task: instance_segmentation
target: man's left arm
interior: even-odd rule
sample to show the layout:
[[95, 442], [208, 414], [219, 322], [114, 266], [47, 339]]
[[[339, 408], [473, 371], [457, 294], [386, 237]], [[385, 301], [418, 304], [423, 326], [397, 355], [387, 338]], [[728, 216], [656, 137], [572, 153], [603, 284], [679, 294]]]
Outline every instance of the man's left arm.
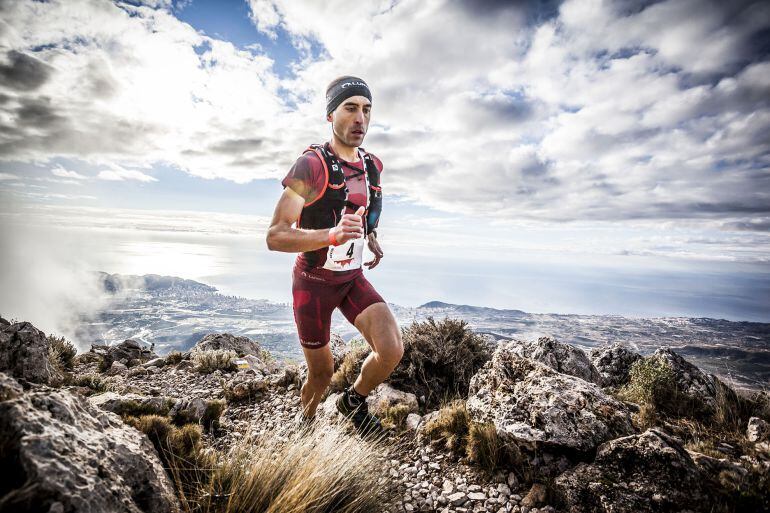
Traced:
[[[363, 264], [370, 269], [372, 269], [377, 266], [380, 261], [383, 257], [383, 252], [377, 239], [376, 228], [379, 222], [379, 212], [376, 217], [375, 224], [368, 233], [367, 239], [369, 249], [373, 254], [374, 258], [370, 261]], [[382, 170], [383, 166], [381, 161], [376, 156], [372, 155], [379, 172], [380, 180], [380, 188], [382, 185]]]

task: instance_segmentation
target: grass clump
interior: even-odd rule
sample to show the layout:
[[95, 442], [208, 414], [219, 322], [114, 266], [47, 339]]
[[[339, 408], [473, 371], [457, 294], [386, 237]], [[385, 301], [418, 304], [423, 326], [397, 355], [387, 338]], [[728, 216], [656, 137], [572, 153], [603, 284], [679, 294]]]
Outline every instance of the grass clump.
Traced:
[[396, 499], [392, 481], [385, 472], [384, 464], [387, 447], [349, 435], [338, 429], [314, 430], [306, 434], [270, 432], [264, 433], [259, 437], [242, 441], [227, 453], [213, 455], [206, 464], [209, 469], [205, 480], [198, 482], [198, 486], [182, 496], [182, 504], [186, 511], [221, 513], [252, 511], [277, 513], [320, 512], [358, 513], [384, 511], [386, 502]]
[[237, 358], [237, 352], [230, 350], [224, 350], [219, 349], [213, 350], [195, 351], [192, 356], [195, 367], [198, 371], [205, 374], [209, 374], [219, 370], [223, 372], [231, 372], [237, 369], [235, 362]]
[[408, 405], [402, 404], [399, 404], [387, 407], [383, 412], [381, 416], [381, 420], [386, 427], [402, 430], [405, 426], [405, 422], [407, 417], [411, 411]]
[[457, 455], [464, 453], [467, 445], [471, 419], [463, 400], [455, 400], [440, 409], [436, 418], [429, 420], [425, 426], [423, 433], [431, 444], [441, 447]]
[[170, 410], [174, 406], [174, 401], [169, 399], [161, 403], [154, 401], [146, 401], [126, 400], [118, 402], [113, 412], [123, 417], [139, 417], [151, 415], [167, 416]]
[[333, 374], [330, 385], [328, 389], [328, 393], [340, 392], [352, 385], [360, 372], [363, 363], [371, 350], [368, 345], [359, 345], [357, 344], [346, 354], [337, 371]]
[[183, 359], [184, 356], [182, 352], [174, 350], [168, 353], [165, 357], [165, 361], [167, 365], [174, 365], [180, 363]]
[[466, 451], [466, 455], [469, 461], [490, 474], [502, 463], [503, 445], [498, 437], [495, 425], [491, 423], [480, 423], [472, 422], [469, 427]]
[[404, 347], [404, 354], [399, 364], [387, 381], [397, 389], [413, 393], [418, 397], [424, 396], [426, 409], [433, 409], [439, 406], [443, 397], [448, 395], [463, 397], [467, 395], [471, 378], [491, 357], [491, 351], [485, 340], [470, 329], [464, 320], [446, 318], [441, 321], [435, 321], [431, 316], [426, 321], [413, 323], [408, 327], [401, 330]]
[[57, 337], [53, 335], [47, 335], [48, 345], [48, 354], [50, 362], [55, 368], [61, 372], [66, 371], [71, 371], [74, 366], [74, 359], [77, 354], [77, 351], [74, 345], [63, 337]]
[[77, 376], [70, 376], [67, 381], [67, 384], [71, 386], [84, 387], [90, 389], [91, 393], [101, 393], [107, 391], [107, 385], [100, 374], [90, 373]]

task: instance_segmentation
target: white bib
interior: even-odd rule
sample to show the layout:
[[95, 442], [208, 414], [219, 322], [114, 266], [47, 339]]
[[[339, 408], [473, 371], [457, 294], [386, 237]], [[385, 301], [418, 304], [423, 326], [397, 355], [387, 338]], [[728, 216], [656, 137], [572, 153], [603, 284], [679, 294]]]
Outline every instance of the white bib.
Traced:
[[343, 271], [356, 269], [362, 267], [363, 251], [365, 239], [361, 238], [352, 239], [338, 246], [329, 246], [328, 248], [326, 261], [323, 268], [335, 271]]

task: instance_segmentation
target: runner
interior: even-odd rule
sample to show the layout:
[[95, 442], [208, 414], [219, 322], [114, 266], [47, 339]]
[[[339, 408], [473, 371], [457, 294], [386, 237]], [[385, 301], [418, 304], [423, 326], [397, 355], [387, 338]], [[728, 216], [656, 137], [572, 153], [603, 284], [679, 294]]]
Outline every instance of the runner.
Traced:
[[[382, 433], [380, 419], [369, 412], [365, 400], [368, 394], [389, 376], [398, 364], [403, 354], [401, 335], [395, 319], [387, 304], [365, 277], [362, 266], [374, 269], [383, 257], [376, 230], [382, 205], [380, 176], [383, 166], [379, 158], [360, 147], [369, 126], [372, 96], [366, 83], [358, 77], [342, 76], [331, 82], [326, 91], [327, 117], [332, 129], [332, 140], [322, 145], [311, 145], [296, 161], [282, 182], [284, 191], [277, 204], [267, 236], [267, 246], [272, 251], [299, 252], [293, 270], [293, 308], [300, 341], [308, 368], [308, 377], [301, 390], [302, 411], [298, 420], [305, 425], [312, 425], [319, 402], [330, 383], [333, 372], [333, 359], [329, 344], [332, 311], [337, 307], [365, 338], [371, 349], [354, 384], [343, 392], [336, 403], [338, 411], [350, 418], [361, 433]], [[373, 254], [372, 260], [362, 263], [364, 243]]]

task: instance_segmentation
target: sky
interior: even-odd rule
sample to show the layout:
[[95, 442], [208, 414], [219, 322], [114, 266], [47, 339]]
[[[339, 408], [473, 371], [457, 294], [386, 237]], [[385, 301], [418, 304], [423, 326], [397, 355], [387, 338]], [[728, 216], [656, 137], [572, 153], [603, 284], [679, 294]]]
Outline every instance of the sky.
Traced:
[[432, 300], [549, 313], [708, 317], [770, 322], [770, 3], [758, 1], [709, 2], [704, 0], [422, 1], [155, 0], [120, 2], [101, 0], [0, 2], [0, 315], [29, 320], [43, 329], [67, 332], [76, 312], [100, 307], [87, 272], [171, 274], [211, 284], [228, 294], [290, 303], [292, 254], [268, 251], [264, 239], [286, 172], [309, 143], [328, 141], [331, 131], [324, 115], [326, 85], [337, 76], [351, 74], [365, 79], [373, 93], [372, 121], [363, 146], [383, 160], [383, 213], [378, 230], [385, 258], [367, 277], [388, 301], [412, 307]]

